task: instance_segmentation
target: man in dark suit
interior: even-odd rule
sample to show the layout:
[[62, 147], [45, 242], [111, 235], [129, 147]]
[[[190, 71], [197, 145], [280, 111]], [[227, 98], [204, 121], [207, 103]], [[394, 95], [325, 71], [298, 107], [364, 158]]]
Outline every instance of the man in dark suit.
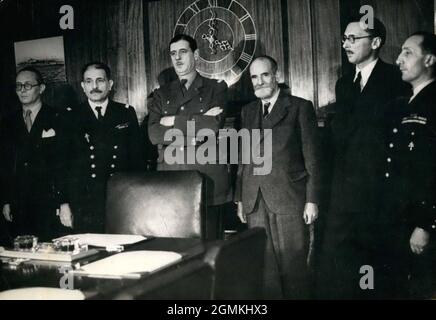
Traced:
[[383, 132], [381, 122], [387, 103], [407, 90], [401, 81], [400, 74], [395, 66], [385, 63], [378, 57], [386, 38], [386, 30], [382, 22], [374, 17], [373, 28], [365, 27], [363, 17], [359, 16], [350, 20], [345, 30], [342, 42], [349, 62], [355, 66], [353, 72], [342, 77], [336, 82], [336, 114], [331, 125], [332, 139], [332, 177], [329, 210], [326, 220], [322, 253], [320, 278], [318, 291], [321, 298], [360, 298], [364, 291], [359, 287], [360, 268], [365, 265], [374, 266], [373, 251], [377, 244], [377, 233], [375, 223], [380, 189], [379, 177], [383, 166]]
[[417, 32], [409, 37], [404, 43], [397, 61], [401, 71], [403, 81], [412, 84], [414, 96], [396, 100], [387, 114], [387, 136], [385, 157], [386, 161], [383, 176], [383, 203], [381, 213], [384, 244], [382, 252], [384, 269], [382, 286], [385, 298], [404, 298], [423, 299], [434, 298], [436, 280], [435, 263], [435, 243], [432, 239], [436, 233], [436, 107], [436, 35], [426, 32]]
[[[220, 224], [221, 216], [224, 205], [231, 200], [231, 191], [227, 158], [220, 160], [224, 155], [217, 151], [217, 157], [204, 164], [199, 163], [198, 159], [189, 159], [189, 153], [196, 155], [199, 148], [210, 139], [215, 139], [218, 135], [218, 130], [224, 127], [227, 98], [227, 87], [226, 83], [203, 77], [196, 71], [196, 62], [199, 58], [199, 52], [195, 39], [187, 35], [181, 34], [175, 36], [170, 42], [169, 49], [173, 66], [178, 78], [162, 86], [154, 92], [152, 102], [149, 108], [149, 136], [152, 143], [158, 146], [159, 156], [157, 170], [198, 170], [206, 177], [208, 188], [208, 230], [205, 231], [209, 239], [223, 236]], [[214, 136], [199, 136], [199, 130], [209, 129], [209, 133]], [[173, 148], [178, 155], [176, 160], [171, 156]], [[170, 136], [165, 138], [166, 133]], [[173, 132], [173, 137], [169, 134]], [[175, 136], [179, 135], [179, 139]]]
[[[239, 165], [235, 199], [238, 203], [238, 215], [243, 222], [247, 221], [249, 227], [261, 226], [267, 230], [267, 242], [264, 279], [265, 298], [309, 298], [308, 267], [307, 263], [310, 241], [309, 225], [315, 221], [318, 215], [319, 189], [320, 191], [319, 151], [316, 116], [312, 104], [308, 101], [293, 96], [278, 87], [277, 62], [267, 55], [255, 59], [250, 66], [250, 74], [255, 94], [260, 99], [243, 107], [241, 115], [241, 128], [249, 130], [253, 140], [250, 147], [268, 150], [269, 143], [271, 152], [264, 151], [265, 162], [269, 160], [271, 172], [256, 172], [257, 167], [253, 162]], [[264, 129], [261, 140], [256, 142], [254, 131]]]
[[62, 162], [61, 135], [58, 112], [53, 108], [41, 102], [41, 96], [45, 89], [45, 85], [41, 73], [36, 69], [28, 66], [19, 71], [16, 77], [16, 93], [22, 106], [5, 117], [0, 125], [0, 143], [1, 157], [0, 161], [1, 179], [1, 198], [3, 217], [12, 224], [12, 232], [14, 236], [28, 234], [38, 236], [40, 240], [47, 241], [57, 236], [61, 229], [61, 225], [56, 213], [62, 199], [58, 188], [62, 173]]
[[75, 109], [67, 110], [64, 122], [68, 129], [68, 160], [67, 173], [68, 177], [64, 185], [65, 194], [69, 204], [61, 206], [60, 216], [64, 225], [73, 226], [74, 232], [89, 232], [100, 233], [104, 232], [106, 183], [111, 175], [120, 171], [145, 170], [144, 145], [136, 114], [133, 107], [115, 102], [108, 98], [113, 85], [109, 67], [101, 62], [93, 62], [86, 65], [82, 71], [83, 80], [81, 84], [88, 101], [80, 105]]

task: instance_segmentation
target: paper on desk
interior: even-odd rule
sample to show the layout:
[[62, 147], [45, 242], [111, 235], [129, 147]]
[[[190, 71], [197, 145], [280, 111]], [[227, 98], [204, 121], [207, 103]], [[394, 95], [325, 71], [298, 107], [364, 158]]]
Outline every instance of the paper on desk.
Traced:
[[111, 234], [98, 234], [89, 233], [85, 234], [77, 234], [69, 235], [53, 240], [68, 239], [79, 239], [79, 243], [83, 245], [86, 244], [91, 246], [102, 247], [110, 247], [122, 245], [127, 245], [136, 243], [141, 241], [146, 240], [146, 237], [139, 235], [133, 235]]
[[79, 274], [81, 273], [93, 276], [120, 276], [138, 273], [153, 272], [170, 264], [181, 260], [182, 256], [181, 254], [175, 252], [163, 251], [147, 251], [133, 251], [120, 253], [91, 263], [84, 266], [79, 270], [73, 272]]

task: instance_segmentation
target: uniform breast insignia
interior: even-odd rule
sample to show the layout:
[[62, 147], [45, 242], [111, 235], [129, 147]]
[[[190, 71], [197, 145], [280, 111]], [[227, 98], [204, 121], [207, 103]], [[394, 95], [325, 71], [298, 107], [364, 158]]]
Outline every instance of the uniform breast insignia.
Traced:
[[408, 145], [409, 150], [412, 151], [414, 148], [415, 147], [414, 142], [410, 142]]
[[423, 124], [423, 125], [427, 124], [427, 118], [418, 116], [419, 115], [413, 114], [411, 116], [405, 117], [403, 118], [401, 123], [403, 124], [410, 123], [416, 123]]
[[89, 144], [90, 142], [90, 136], [87, 132], [84, 136], [84, 137]]
[[127, 122], [125, 123], [123, 123], [116, 126], [115, 128], [119, 130], [124, 129], [129, 127], [129, 123]]

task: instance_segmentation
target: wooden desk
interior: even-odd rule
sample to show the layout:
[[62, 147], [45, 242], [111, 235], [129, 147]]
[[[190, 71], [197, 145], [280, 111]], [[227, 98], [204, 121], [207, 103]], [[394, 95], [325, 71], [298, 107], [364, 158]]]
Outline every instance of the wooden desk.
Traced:
[[[47, 287], [60, 288], [60, 282], [64, 274], [60, 270], [62, 266], [69, 267], [68, 264], [60, 264], [36, 261], [28, 261], [14, 268], [6, 264], [0, 264], [0, 291], [28, 287]], [[202, 258], [205, 250], [205, 245], [200, 239], [178, 238], [154, 238], [131, 246], [124, 251], [149, 250], [153, 250], [172, 251], [180, 253], [183, 257], [179, 263], [192, 259]], [[85, 294], [86, 298], [90, 298], [133, 284], [139, 280], [131, 279], [110, 279], [94, 278], [74, 275], [74, 289], [79, 289]], [[75, 263], [85, 264], [108, 256], [108, 252], [102, 251], [100, 254], [91, 258], [86, 258]], [[148, 274], [145, 274], [141, 279], [147, 278]], [[175, 267], [178, 264], [167, 267]]]

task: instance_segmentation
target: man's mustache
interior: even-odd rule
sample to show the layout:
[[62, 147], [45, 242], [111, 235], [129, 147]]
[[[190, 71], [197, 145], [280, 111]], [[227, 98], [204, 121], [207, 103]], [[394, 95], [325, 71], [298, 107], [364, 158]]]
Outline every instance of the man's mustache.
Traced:
[[90, 91], [91, 94], [96, 93], [101, 93], [103, 92], [97, 89], [94, 89]]

